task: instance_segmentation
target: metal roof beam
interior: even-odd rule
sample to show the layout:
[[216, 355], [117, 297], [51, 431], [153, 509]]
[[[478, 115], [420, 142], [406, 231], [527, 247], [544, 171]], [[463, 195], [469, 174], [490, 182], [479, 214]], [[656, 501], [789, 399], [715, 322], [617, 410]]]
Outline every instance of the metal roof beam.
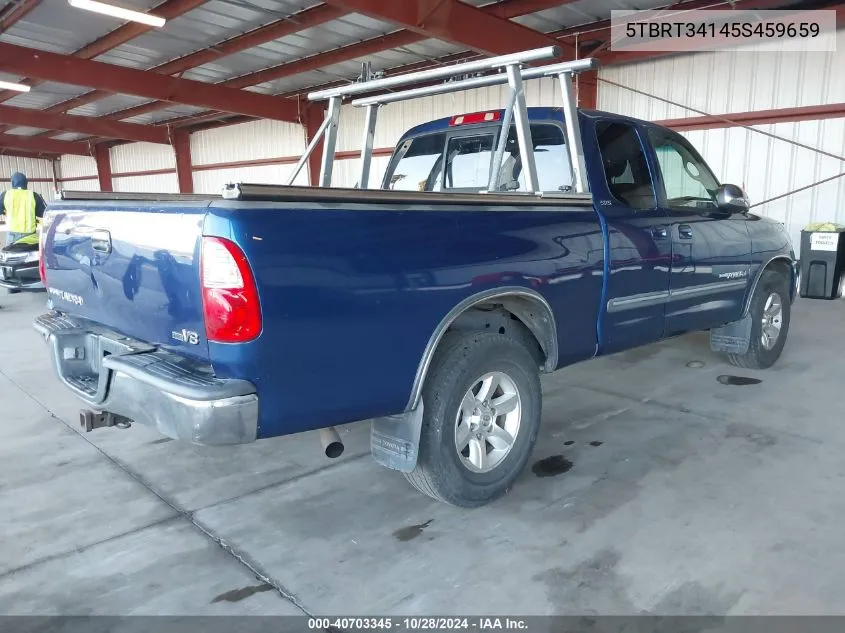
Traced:
[[21, 150], [29, 152], [41, 152], [53, 154], [72, 154], [89, 156], [91, 152], [89, 144], [81, 141], [64, 141], [52, 139], [40, 138], [33, 138], [21, 135], [5, 134], [0, 134], [0, 147], [15, 150]]
[[272, 96], [192, 80], [182, 79], [80, 58], [33, 49], [0, 42], [0, 71], [23, 73], [40, 79], [85, 86], [117, 93], [135, 95], [151, 99], [264, 118], [288, 121], [296, 121], [299, 115], [296, 102], [286, 102]]
[[[281, 64], [233, 78], [219, 84], [234, 88], [243, 88], [313, 70], [378, 53], [382, 51], [405, 46], [422, 41], [427, 37], [408, 30], [401, 30], [395, 32], [307, 57], [296, 61]], [[549, 4], [551, 0], [507, 0], [499, 3], [486, 6], [476, 10], [486, 14], [496, 15], [506, 11], [507, 17], [517, 17], [537, 10], [538, 3]], [[119, 120], [162, 109], [167, 104], [155, 103], [138, 105], [106, 116], [111, 119]], [[554, 5], [566, 4], [568, 0], [555, 0]], [[507, 53], [519, 49], [513, 46], [507, 48]], [[512, 25], [521, 29], [519, 25]]]
[[12, 157], [29, 158], [45, 160], [56, 160], [61, 155], [50, 153], [36, 152], [17, 150], [13, 148], [4, 147], [0, 146], [0, 155]]
[[[127, 23], [90, 43], [73, 53], [74, 56], [86, 59], [92, 59], [121, 45], [145, 33], [155, 29], [155, 27], [135, 22], [127, 22]], [[149, 13], [171, 20], [184, 14], [204, 4], [208, 0], [166, 0], [166, 1], [150, 9]]]
[[483, 11], [500, 18], [509, 19], [554, 8], [556, 8], [576, 2], [578, 0], [508, 0], [498, 3], [493, 3], [480, 7]]
[[[426, 36], [407, 30], [402, 30], [314, 55], [296, 61], [282, 64], [228, 80], [225, 85], [239, 88], [262, 83], [371, 55], [387, 50], [406, 46], [425, 40]], [[510, 18], [528, 14], [536, 10], [538, 0], [505, 0], [504, 2], [488, 5], [475, 10], [493, 15], [505, 14]], [[504, 48], [506, 53], [521, 49], [512, 46]], [[568, 3], [564, 0], [555, 0], [555, 6]]]
[[[86, 59], [90, 59], [109, 51], [154, 28], [148, 25], [134, 22], [129, 22], [95, 40], [73, 53], [74, 56]], [[203, 4], [207, 0], [167, 0], [149, 11], [167, 19], [173, 19]], [[1, 91], [0, 96], [0, 101], [8, 100], [21, 93], [10, 91]], [[42, 82], [36, 79], [24, 82], [34, 87]], [[22, 4], [36, 4], [38, 3], [28, 0]]]
[[11, 1], [5, 8], [0, 16], [0, 33], [4, 32], [26, 16], [30, 12], [40, 4], [41, 0], [24, 0], [16, 3]]
[[24, 126], [50, 129], [63, 132], [73, 132], [132, 141], [170, 144], [167, 128], [104, 120], [102, 119], [63, 114], [44, 112], [32, 109], [0, 105], [0, 123], [16, 126]]
[[489, 55], [499, 55], [521, 50], [528, 50], [558, 44], [552, 37], [495, 15], [492, 10], [486, 11], [456, 0], [446, 0], [436, 3], [426, 0], [404, 0], [400, 2], [385, 2], [381, 0], [327, 0], [329, 4], [339, 8], [396, 24], [425, 38], [435, 38], [471, 48]]
[[[281, 19], [248, 32], [228, 39], [209, 47], [186, 55], [152, 68], [149, 71], [165, 75], [177, 74], [219, 59], [281, 38], [341, 17], [347, 13], [343, 10], [324, 4], [306, 9], [287, 18]], [[109, 91], [96, 90], [57, 104], [47, 109], [48, 112], [65, 112], [109, 96]]]
[[659, 121], [655, 123], [680, 131], [686, 131], [759, 125], [787, 122], [795, 122], [845, 117], [845, 103], [830, 104], [734, 113], [722, 115], [705, 115]]

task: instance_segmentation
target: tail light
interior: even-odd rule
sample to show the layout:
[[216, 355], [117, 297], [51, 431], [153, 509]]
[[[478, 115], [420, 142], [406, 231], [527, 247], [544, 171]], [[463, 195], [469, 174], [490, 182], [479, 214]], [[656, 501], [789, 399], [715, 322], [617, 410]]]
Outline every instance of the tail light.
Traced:
[[203, 306], [206, 334], [209, 341], [225, 343], [238, 343], [251, 341], [258, 337], [262, 330], [262, 320], [260, 303], [255, 281], [249, 264], [243, 252], [235, 243], [222, 238], [205, 236], [202, 243], [201, 262], [201, 277]]
[[39, 274], [42, 284], [46, 287], [45, 251], [45, 246], [47, 230], [46, 225], [42, 223], [39, 229]]

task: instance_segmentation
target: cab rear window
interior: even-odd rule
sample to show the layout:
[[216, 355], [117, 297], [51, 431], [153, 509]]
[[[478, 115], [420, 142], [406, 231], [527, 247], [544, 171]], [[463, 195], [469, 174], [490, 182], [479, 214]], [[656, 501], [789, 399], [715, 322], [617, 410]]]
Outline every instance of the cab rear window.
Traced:
[[[475, 133], [447, 136], [447, 133], [436, 133], [408, 139], [397, 148], [385, 181], [385, 187], [396, 190], [433, 192], [445, 190], [478, 191], [487, 189], [497, 144], [498, 128], [478, 128]], [[531, 126], [540, 191], [572, 191], [572, 171], [562, 129], [556, 125], [538, 123]], [[515, 128], [511, 125], [500, 171], [497, 190], [501, 192], [527, 191]]]
[[[547, 192], [555, 191], [568, 192], [572, 190], [572, 174], [571, 165], [562, 130], [558, 126], [549, 124], [532, 124], [531, 131], [539, 186], [539, 190]], [[521, 159], [515, 127], [512, 126], [509, 133], [499, 177], [498, 191], [527, 191], [526, 181]]]
[[386, 182], [389, 189], [404, 191], [440, 191], [441, 187], [442, 156], [446, 137], [446, 133], [439, 133], [412, 138], [405, 141], [397, 148], [396, 155], [399, 159]]
[[478, 190], [487, 188], [494, 151], [494, 137], [493, 133], [468, 136], [452, 137], [449, 141], [445, 174], [446, 187], [450, 189], [469, 189]]

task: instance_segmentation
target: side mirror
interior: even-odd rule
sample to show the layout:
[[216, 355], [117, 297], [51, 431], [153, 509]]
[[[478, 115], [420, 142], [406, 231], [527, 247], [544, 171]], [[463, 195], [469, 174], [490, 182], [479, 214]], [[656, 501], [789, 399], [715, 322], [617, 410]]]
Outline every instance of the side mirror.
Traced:
[[729, 184], [723, 184], [716, 190], [716, 201], [720, 210], [732, 212], [744, 212], [748, 210], [750, 206], [747, 197], [741, 188], [735, 185]]

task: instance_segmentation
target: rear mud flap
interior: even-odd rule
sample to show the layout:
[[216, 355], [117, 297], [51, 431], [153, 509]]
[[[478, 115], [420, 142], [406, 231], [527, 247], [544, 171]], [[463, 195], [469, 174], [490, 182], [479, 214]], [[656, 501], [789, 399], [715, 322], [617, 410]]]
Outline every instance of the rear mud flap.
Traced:
[[741, 320], [716, 328], [710, 330], [710, 346], [712, 351], [726, 353], [741, 355], [747, 353], [750, 345], [751, 332], [752, 328], [752, 317], [748, 315]]
[[423, 414], [423, 404], [422, 400], [415, 410], [401, 414], [373, 419], [371, 431], [371, 453], [374, 460], [379, 464], [391, 469], [406, 473], [413, 471], [416, 466]]

